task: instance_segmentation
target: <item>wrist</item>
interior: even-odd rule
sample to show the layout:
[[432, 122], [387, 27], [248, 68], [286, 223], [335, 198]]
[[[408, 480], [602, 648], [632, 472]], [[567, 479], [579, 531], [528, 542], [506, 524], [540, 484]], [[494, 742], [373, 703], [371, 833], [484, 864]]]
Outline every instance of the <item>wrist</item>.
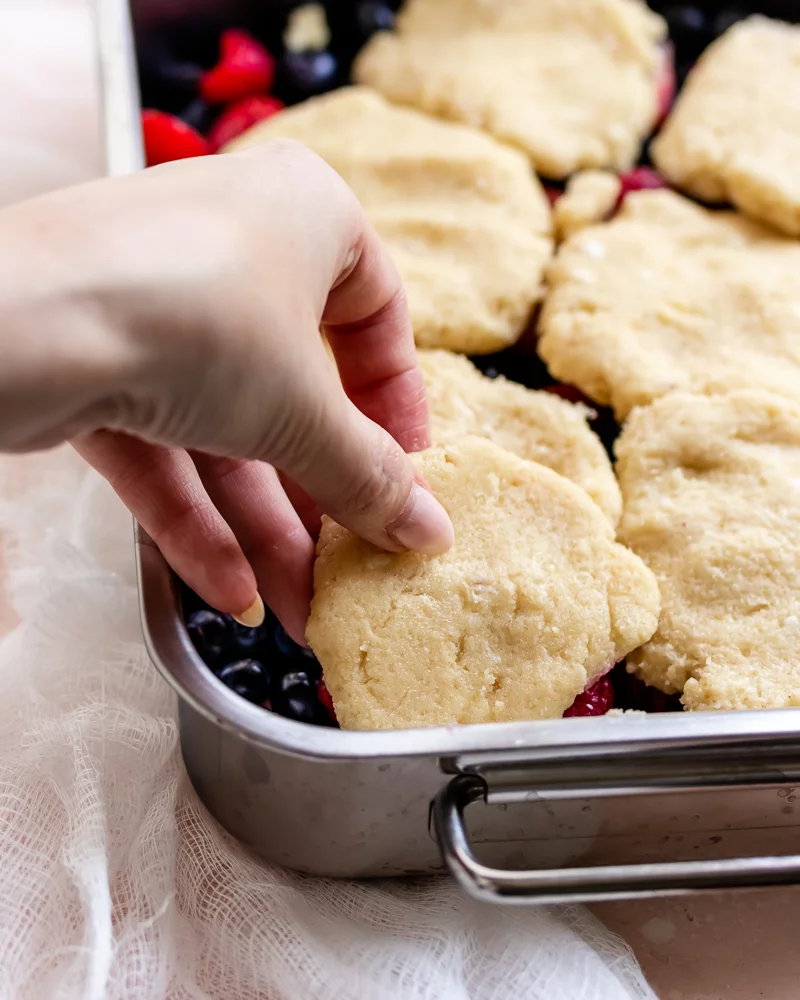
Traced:
[[82, 189], [41, 198], [0, 212], [0, 333], [4, 358], [0, 371], [0, 451], [26, 451], [52, 446], [112, 422], [116, 408], [138, 379], [147, 355], [109, 310], [108, 282], [110, 277], [95, 235], [99, 230], [78, 219]]

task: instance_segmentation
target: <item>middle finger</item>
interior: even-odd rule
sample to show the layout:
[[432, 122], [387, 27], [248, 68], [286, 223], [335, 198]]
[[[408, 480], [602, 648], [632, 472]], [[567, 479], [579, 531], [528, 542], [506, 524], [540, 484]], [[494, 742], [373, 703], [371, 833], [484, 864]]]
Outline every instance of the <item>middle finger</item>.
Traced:
[[233, 460], [192, 452], [192, 458], [209, 497], [230, 526], [255, 573], [261, 595], [294, 641], [306, 645], [305, 630], [313, 588], [314, 542], [286, 494], [274, 468], [263, 462]]

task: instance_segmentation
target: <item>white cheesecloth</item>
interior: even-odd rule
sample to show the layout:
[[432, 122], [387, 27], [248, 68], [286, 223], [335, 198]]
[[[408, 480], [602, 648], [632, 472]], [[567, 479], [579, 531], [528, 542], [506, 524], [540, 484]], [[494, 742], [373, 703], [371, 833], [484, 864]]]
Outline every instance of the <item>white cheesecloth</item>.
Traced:
[[63, 448], [50, 455], [0, 462], [0, 530], [10, 541], [7, 562], [9, 592], [22, 623], [0, 645], [0, 1000], [195, 1000], [623, 1000], [654, 997], [627, 946], [581, 906], [531, 910], [480, 905], [468, 900], [448, 878], [360, 883], [301, 877], [259, 861], [219, 828], [198, 800], [185, 775], [178, 748], [175, 697], [148, 660], [139, 629], [130, 517], [103, 481]]

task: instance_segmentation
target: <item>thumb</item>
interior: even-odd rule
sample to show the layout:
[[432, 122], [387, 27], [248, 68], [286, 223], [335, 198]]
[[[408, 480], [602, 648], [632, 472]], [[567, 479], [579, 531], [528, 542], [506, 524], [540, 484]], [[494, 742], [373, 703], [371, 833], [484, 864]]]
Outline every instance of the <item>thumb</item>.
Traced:
[[[388, 432], [365, 416], [347, 397], [340, 386], [328, 383], [323, 400], [317, 394], [313, 431], [294, 436], [294, 445], [282, 454], [279, 463], [281, 471], [293, 477], [326, 514], [338, 523], [380, 547], [392, 551], [412, 550], [431, 555], [443, 553], [452, 546], [454, 538], [452, 525], [444, 508], [420, 482], [413, 462]], [[299, 412], [308, 413], [311, 408], [310, 400]]]
[[[283, 462], [275, 462], [335, 521], [378, 546], [391, 551], [411, 550], [432, 555], [448, 551], [455, 538], [448, 514], [418, 478], [413, 462], [397, 441], [413, 450], [429, 443], [428, 414], [423, 377], [418, 367], [411, 323], [398, 271], [358, 205], [354, 202], [354, 224], [344, 267], [329, 293], [322, 320], [337, 363], [339, 378], [324, 353], [318, 333], [311, 340], [316, 349], [306, 354], [295, 390], [288, 395], [287, 423], [296, 427], [284, 435]], [[325, 362], [323, 371], [314, 372], [317, 356]]]

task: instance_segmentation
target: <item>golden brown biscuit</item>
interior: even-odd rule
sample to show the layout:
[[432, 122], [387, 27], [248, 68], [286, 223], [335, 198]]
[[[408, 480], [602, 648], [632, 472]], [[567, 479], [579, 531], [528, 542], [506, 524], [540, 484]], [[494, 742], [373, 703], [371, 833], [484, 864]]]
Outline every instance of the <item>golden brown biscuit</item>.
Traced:
[[657, 115], [657, 80], [662, 57], [659, 46], [666, 36], [666, 24], [640, 0], [505, 0], [491, 4], [481, 0], [408, 0], [398, 18], [396, 32], [375, 35], [355, 61], [354, 79], [375, 87], [392, 100], [436, 115], [479, 127], [528, 153], [538, 173], [560, 179], [579, 169], [595, 167], [629, 168], [637, 159], [642, 139], [649, 133]]
[[617, 175], [608, 171], [588, 170], [579, 173], [570, 178], [563, 193], [557, 200], [553, 208], [553, 220], [556, 237], [560, 242], [586, 227], [602, 221], [611, 215], [619, 200], [622, 188], [621, 181]]
[[670, 191], [629, 193], [619, 214], [609, 223], [587, 228], [565, 242], [546, 273], [550, 287], [540, 318], [539, 352], [555, 378], [575, 385], [597, 403], [612, 406], [618, 418], [624, 419], [633, 406], [646, 404], [674, 389], [719, 392], [732, 388], [762, 387], [800, 400], [800, 244], [733, 212], [711, 212]]
[[604, 511], [613, 525], [617, 524], [621, 511], [621, 497], [611, 463], [601, 442], [588, 425], [586, 408], [566, 401], [549, 392], [531, 390], [501, 377], [490, 379], [480, 373], [467, 358], [444, 351], [419, 351], [419, 360], [426, 384], [431, 415], [433, 444], [446, 443], [468, 435], [484, 436], [517, 456], [545, 465], [581, 486]]
[[796, 237], [800, 232], [800, 27], [757, 16], [737, 23], [706, 50], [691, 73], [664, 127], [652, 146], [653, 159], [663, 174], [680, 187], [710, 202], [731, 202], [741, 210]]
[[683, 702], [688, 709], [734, 709], [800, 706], [800, 405], [761, 391], [742, 390], [716, 397], [674, 392], [646, 408], [634, 410], [617, 443], [618, 467], [625, 506], [618, 536], [656, 573], [663, 602], [658, 629], [651, 640], [627, 659], [642, 679], [666, 692], [683, 691]]
[[541, 273], [552, 249], [550, 213], [546, 197], [523, 155], [472, 129], [438, 121], [411, 110], [395, 108], [368, 88], [346, 88], [289, 109], [256, 126], [225, 148], [230, 152], [275, 138], [292, 138], [309, 146], [332, 166], [355, 191], [379, 234], [386, 241], [404, 278], [417, 344], [475, 353], [491, 352], [516, 341], [527, 325], [534, 304], [542, 297]]
[[417, 455], [419, 469], [453, 520], [456, 541], [451, 551], [439, 557], [384, 553], [329, 520], [324, 521], [315, 568], [315, 593], [306, 635], [321, 664], [342, 727], [352, 729], [383, 729], [559, 717], [584, 687], [652, 635], [658, 618], [658, 591], [652, 574], [633, 553], [616, 543], [608, 520], [582, 489], [551, 470], [516, 457], [487, 440], [471, 437]]

